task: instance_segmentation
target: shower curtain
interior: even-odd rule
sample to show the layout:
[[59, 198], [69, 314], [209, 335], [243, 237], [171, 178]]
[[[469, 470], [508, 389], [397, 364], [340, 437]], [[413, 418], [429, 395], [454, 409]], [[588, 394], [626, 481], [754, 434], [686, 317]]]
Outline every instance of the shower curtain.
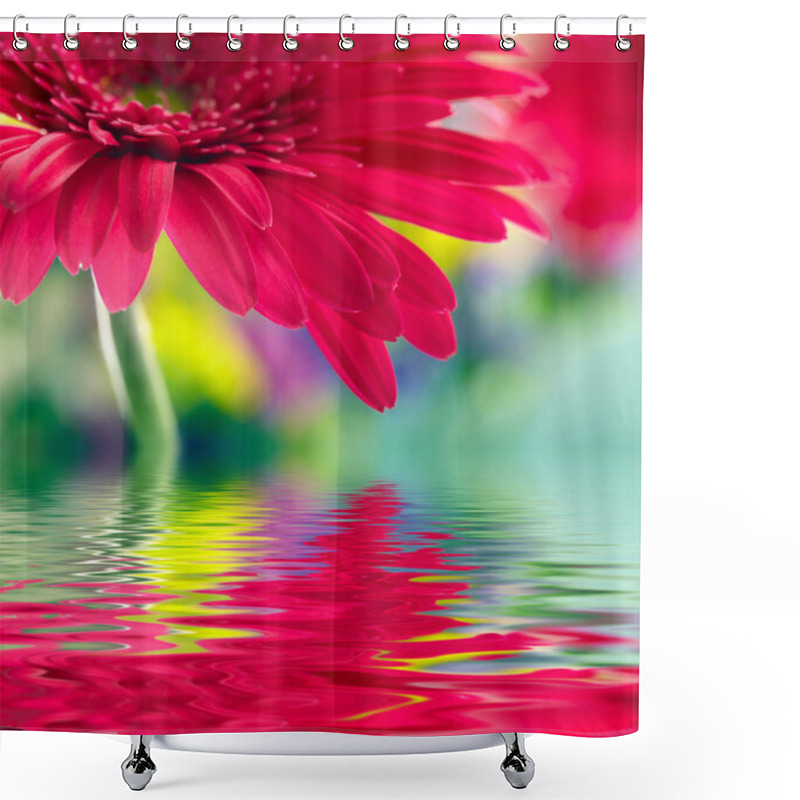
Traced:
[[574, 36], [568, 50], [553, 48], [553, 36], [520, 35], [511, 51], [499, 49], [497, 37], [464, 36], [457, 51], [444, 49], [441, 36], [411, 35], [408, 50], [397, 50], [393, 35], [355, 35], [349, 52], [338, 48], [339, 36], [302, 34], [292, 52], [277, 35], [244, 35], [236, 52], [223, 34], [196, 34], [182, 51], [172, 35], [142, 34], [135, 49], [124, 50], [119, 34], [84, 33], [71, 51], [59, 35], [29, 35], [25, 51], [0, 44], [0, 524], [0, 728], [9, 729], [146, 734], [236, 731], [324, 731], [389, 735], [438, 735], [517, 731], [600, 737], [630, 733], [637, 729], [640, 458], [640, 245], [643, 37], [622, 53], [614, 36]]

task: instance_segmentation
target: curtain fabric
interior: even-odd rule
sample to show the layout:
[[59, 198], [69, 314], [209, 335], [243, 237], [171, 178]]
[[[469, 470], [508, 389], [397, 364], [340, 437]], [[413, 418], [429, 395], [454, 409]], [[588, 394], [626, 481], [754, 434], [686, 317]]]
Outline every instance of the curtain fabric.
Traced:
[[286, 52], [281, 35], [245, 35], [241, 51], [229, 52], [224, 35], [197, 34], [184, 52], [170, 35], [143, 35], [132, 52], [120, 47], [120, 35], [84, 34], [70, 53], [59, 36], [31, 35], [27, 51], [0, 45], [0, 524], [0, 726], [7, 729], [155, 734], [307, 730], [381, 734], [435, 735], [517, 731], [604, 737], [637, 730], [640, 457], [641, 187], [643, 36], [621, 53], [613, 36], [574, 37], [568, 51], [555, 50], [552, 36], [519, 36], [514, 51], [501, 51], [496, 37], [465, 37], [456, 51], [446, 51], [439, 36], [412, 36], [409, 50], [397, 52], [392, 36], [356, 36], [352, 51], [339, 50], [337, 35], [302, 35], [296, 52]]

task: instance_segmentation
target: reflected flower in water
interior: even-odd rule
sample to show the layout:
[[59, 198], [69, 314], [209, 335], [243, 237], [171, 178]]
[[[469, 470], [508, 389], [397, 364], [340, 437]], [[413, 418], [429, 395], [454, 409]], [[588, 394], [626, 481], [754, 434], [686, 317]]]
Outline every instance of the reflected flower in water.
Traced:
[[[177, 488], [143, 517], [112, 520], [107, 533], [80, 541], [81, 564], [72, 569], [84, 578], [46, 586], [43, 581], [11, 581], [1, 588], [3, 701], [0, 726], [98, 732], [169, 732], [307, 730], [398, 734], [474, 733], [511, 729], [594, 735], [630, 732], [636, 725], [636, 669], [614, 655], [636, 645], [624, 636], [569, 619], [562, 604], [556, 617], [547, 621], [544, 606], [512, 608], [521, 598], [499, 598], [497, 608], [486, 601], [533, 557], [530, 541], [509, 564], [508, 536], [421, 528], [421, 506], [406, 518], [410, 506], [395, 484], [379, 483], [338, 495], [319, 494], [296, 482], [264, 487], [261, 503], [253, 504], [252, 487], [215, 493]], [[59, 600], [47, 602], [49, 592], [65, 593]], [[120, 549], [119, 538], [135, 538]]]

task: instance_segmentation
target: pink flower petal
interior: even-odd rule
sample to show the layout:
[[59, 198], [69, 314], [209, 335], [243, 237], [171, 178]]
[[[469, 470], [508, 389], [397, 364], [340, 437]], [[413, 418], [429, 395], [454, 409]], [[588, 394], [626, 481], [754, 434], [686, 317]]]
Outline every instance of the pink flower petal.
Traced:
[[19, 303], [31, 294], [41, 281], [56, 256], [56, 247], [53, 232], [58, 193], [51, 193], [37, 204], [17, 213], [5, 212], [0, 231], [0, 295], [14, 303]]
[[143, 253], [134, 247], [130, 240], [120, 214], [117, 213], [103, 245], [92, 261], [92, 269], [99, 292], [108, 311], [113, 313], [126, 309], [137, 296], [145, 281], [153, 258], [153, 248], [147, 253]]
[[122, 159], [120, 169], [119, 196], [119, 205], [121, 218], [133, 246], [141, 252], [146, 253], [152, 250], [164, 227], [172, 195], [175, 169], [176, 165], [174, 161], [166, 161], [134, 153], [127, 153]]
[[213, 162], [185, 166], [201, 173], [213, 183], [227, 199], [234, 206], [255, 225], [263, 229], [272, 224], [272, 213], [270, 199], [266, 189], [263, 184], [250, 169], [231, 161]]
[[[356, 169], [362, 166], [360, 161], [339, 153], [331, 152], [306, 151], [300, 152], [291, 157], [291, 163], [308, 169], [310, 177], [316, 177], [316, 172], [319, 168], [330, 167], [337, 169]], [[330, 145], [336, 147], [341, 149], [341, 145]], [[315, 146], [313, 142], [311, 146]]]
[[304, 167], [297, 164], [289, 163], [254, 152], [249, 152], [238, 157], [237, 162], [244, 166], [250, 167], [256, 169], [294, 175], [301, 177], [314, 177], [315, 173]]
[[233, 313], [243, 315], [254, 305], [257, 295], [257, 285], [253, 261], [249, 248], [243, 244], [238, 218], [238, 211], [234, 211], [227, 200], [211, 182], [197, 173], [187, 170], [176, 170], [171, 203], [165, 226], [168, 236], [197, 280], [214, 299]]
[[356, 207], [339, 203], [335, 196], [310, 183], [307, 187], [303, 188], [298, 187], [294, 190], [301, 192], [309, 201], [318, 203], [318, 208], [328, 217], [347, 240], [360, 259], [374, 285], [389, 288], [394, 287], [399, 279], [400, 271], [398, 261], [391, 249], [381, 237], [382, 226], [368, 213]]
[[452, 310], [456, 308], [456, 295], [448, 278], [429, 256], [409, 240], [386, 226], [382, 226], [381, 233], [384, 239], [394, 251], [400, 265], [401, 277], [395, 289], [395, 294], [399, 299], [422, 308], [435, 311]]
[[374, 296], [372, 285], [365, 269], [354, 249], [332, 223], [316, 206], [274, 182], [269, 183], [269, 190], [274, 199], [273, 211], [274, 217], [272, 232], [289, 257], [307, 295], [333, 308], [346, 311], [361, 311], [372, 303]]
[[13, 211], [19, 211], [37, 203], [60, 186], [89, 159], [103, 148], [88, 138], [79, 138], [66, 133], [57, 132], [42, 136], [25, 150], [8, 158], [0, 169], [0, 202]]
[[320, 304], [309, 301], [309, 318], [306, 327], [327, 360], [349, 388], [364, 402], [376, 410], [381, 411], [396, 405], [397, 389], [393, 366], [386, 345], [381, 341], [358, 330], [346, 321], [335, 311]]
[[150, 157], [167, 162], [177, 161], [181, 153], [181, 146], [177, 137], [171, 133], [149, 125], [135, 125], [134, 130], [139, 136], [122, 135], [119, 142], [144, 148]]
[[390, 130], [419, 126], [450, 116], [453, 112], [450, 104], [441, 99], [422, 96], [392, 94], [388, 96], [360, 97], [330, 106], [319, 113], [312, 121], [319, 129], [318, 139], [338, 139]]
[[376, 289], [374, 301], [368, 309], [360, 312], [342, 312], [341, 316], [360, 330], [374, 337], [388, 341], [394, 341], [402, 334], [402, 323], [398, 303], [391, 290], [383, 289]]
[[550, 171], [541, 160], [528, 150], [518, 145], [511, 142], [504, 142], [503, 145], [509, 156], [525, 167], [531, 180], [538, 181], [546, 181], [551, 179]]
[[114, 147], [118, 146], [118, 142], [112, 134], [100, 126], [96, 119], [90, 119], [87, 128], [89, 134], [94, 141], [104, 146]]
[[9, 157], [26, 149], [42, 136], [39, 133], [28, 129], [15, 126], [0, 126], [0, 165]]
[[398, 301], [403, 327], [403, 336], [415, 347], [428, 355], [444, 360], [455, 354], [457, 347], [456, 335], [451, 316], [449, 312], [436, 312], [423, 309], [411, 304]]
[[509, 143], [490, 141], [481, 137], [450, 129], [425, 127], [420, 129], [397, 131], [358, 139], [359, 155], [364, 163], [371, 166], [396, 167], [400, 164], [403, 169], [442, 179], [468, 183], [496, 185], [513, 185], [526, 183], [532, 178], [528, 162], [509, 156]]
[[452, 100], [474, 97], [508, 96], [517, 95], [523, 92], [531, 96], [543, 96], [547, 91], [547, 86], [540, 77], [532, 74], [490, 68], [482, 64], [466, 62], [454, 63], [449, 62], [407, 65], [402, 81], [404, 91], [410, 93], [423, 93], [429, 96], [439, 97]]
[[[334, 223], [345, 237], [360, 259], [374, 285], [385, 288], [393, 288], [400, 279], [400, 269], [398, 261], [391, 249], [379, 235], [373, 230], [376, 226], [375, 220], [367, 214], [363, 212], [363, 219], [359, 220], [361, 224], [354, 224], [341, 218]], [[349, 220], [357, 219], [355, 214], [347, 214]]]
[[506, 219], [515, 224], [527, 229], [546, 240], [550, 239], [550, 232], [546, 222], [530, 207], [522, 203], [517, 199], [499, 191], [486, 187], [470, 187], [470, 191], [486, 202], [492, 205], [497, 212]]
[[290, 328], [299, 328], [304, 324], [308, 315], [307, 308], [301, 285], [290, 260], [270, 230], [262, 230], [244, 222], [241, 226], [246, 235], [254, 266], [258, 288], [257, 298], [254, 308], [257, 312], [280, 325]]
[[344, 201], [354, 203], [369, 211], [413, 223], [463, 239], [478, 241], [499, 241], [507, 237], [506, 229], [501, 216], [490, 206], [461, 186], [420, 175], [414, 175], [395, 169], [364, 167], [356, 170], [320, 170], [317, 178], [323, 186]]
[[42, 136], [39, 132], [28, 127], [24, 127], [19, 125], [8, 125], [0, 124], [0, 143], [18, 138], [28, 138], [37, 139]]
[[72, 274], [76, 274], [81, 266], [88, 267], [104, 242], [117, 210], [117, 201], [120, 160], [99, 156], [89, 160], [66, 182], [60, 193], [55, 220], [55, 235], [59, 256], [64, 265]]

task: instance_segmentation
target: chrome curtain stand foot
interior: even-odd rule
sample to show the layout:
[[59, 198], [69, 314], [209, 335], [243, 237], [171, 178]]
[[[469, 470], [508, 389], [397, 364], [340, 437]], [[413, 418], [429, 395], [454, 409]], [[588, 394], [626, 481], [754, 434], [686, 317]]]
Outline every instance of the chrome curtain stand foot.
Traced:
[[157, 768], [150, 755], [150, 746], [154, 737], [150, 735], [131, 735], [131, 749], [128, 756], [121, 765], [123, 779], [132, 790], [139, 791], [145, 788], [149, 783]]
[[534, 777], [535, 767], [534, 763], [525, 750], [523, 734], [515, 733], [501, 733], [506, 746], [506, 756], [500, 767], [510, 785], [517, 789], [525, 789]]

